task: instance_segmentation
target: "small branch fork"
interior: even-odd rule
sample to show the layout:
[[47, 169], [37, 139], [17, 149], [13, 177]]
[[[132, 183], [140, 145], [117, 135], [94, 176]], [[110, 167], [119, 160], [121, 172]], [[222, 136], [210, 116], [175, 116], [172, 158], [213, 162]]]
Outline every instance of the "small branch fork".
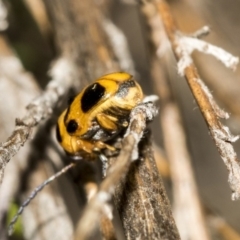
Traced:
[[172, 49], [178, 61], [178, 71], [180, 75], [184, 75], [195, 98], [198, 104], [204, 118], [208, 126], [210, 133], [225, 164], [229, 172], [228, 182], [233, 192], [232, 195], [232, 200], [236, 200], [240, 198], [240, 164], [232, 145], [238, 138], [238, 136], [234, 136], [230, 133], [229, 129], [220, 122], [218, 118], [227, 118], [230, 116], [218, 107], [213, 98], [212, 95], [207, 87], [200, 78], [200, 77], [191, 57], [192, 51], [197, 50], [212, 55], [222, 62], [225, 66], [234, 70], [239, 60], [222, 49], [214, 46], [199, 39], [198, 39], [209, 32], [208, 27], [205, 27], [191, 36], [185, 36], [179, 32], [179, 31], [170, 12], [169, 7], [164, 0], [151, 0], [150, 2], [155, 6], [162, 20], [167, 35], [172, 47]]
[[91, 199], [84, 212], [79, 222], [75, 236], [75, 239], [85, 239], [91, 235], [94, 231], [97, 226], [97, 220], [100, 219], [101, 214], [105, 214], [111, 221], [112, 217], [112, 208], [109, 202], [111, 201], [114, 190], [116, 186], [121, 180], [125, 179], [130, 167], [132, 161], [136, 160], [138, 157], [138, 144], [141, 139], [143, 135], [143, 132], [146, 127], [146, 121], [152, 120], [157, 113], [157, 109], [152, 102], [148, 102], [138, 106], [132, 112], [130, 118], [130, 122], [129, 127], [126, 133], [122, 142], [122, 147], [120, 155], [117, 158], [115, 163], [113, 163], [109, 170], [105, 179], [100, 185], [98, 193]]
[[16, 119], [16, 125], [15, 129], [12, 134], [7, 140], [7, 141], [1, 144], [0, 149], [0, 185], [3, 178], [4, 170], [7, 164], [13, 156], [17, 154], [20, 149], [30, 137], [33, 127], [37, 125], [41, 120], [47, 117], [51, 113], [53, 108], [59, 99], [69, 88], [73, 83], [73, 77], [75, 74], [74, 66], [71, 61], [63, 57], [58, 59], [55, 63], [51, 70], [50, 74], [52, 78], [45, 91], [42, 95], [34, 100], [31, 104], [27, 106], [27, 114], [21, 119]]

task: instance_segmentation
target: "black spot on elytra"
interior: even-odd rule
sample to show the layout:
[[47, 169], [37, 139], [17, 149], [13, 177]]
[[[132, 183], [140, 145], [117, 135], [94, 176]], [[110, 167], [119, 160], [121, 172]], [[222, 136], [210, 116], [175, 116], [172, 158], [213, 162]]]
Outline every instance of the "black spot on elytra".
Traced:
[[70, 133], [74, 133], [78, 128], [78, 123], [74, 120], [70, 120], [67, 125], [67, 132]]
[[56, 136], [57, 140], [59, 143], [62, 142], [62, 138], [60, 132], [59, 126], [57, 123], [56, 132]]
[[91, 109], [91, 108], [95, 106], [95, 104], [99, 102], [100, 100], [104, 95], [105, 91], [105, 87], [101, 86], [99, 83], [95, 83], [86, 88], [85, 92], [84, 92], [82, 97], [80, 101], [81, 101], [81, 103], [82, 111], [85, 113]]

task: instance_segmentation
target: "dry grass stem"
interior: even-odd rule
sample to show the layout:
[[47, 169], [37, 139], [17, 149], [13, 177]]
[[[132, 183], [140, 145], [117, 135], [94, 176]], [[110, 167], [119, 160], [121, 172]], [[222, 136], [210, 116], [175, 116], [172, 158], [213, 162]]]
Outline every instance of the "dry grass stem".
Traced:
[[208, 233], [205, 223], [205, 219], [201, 207], [193, 171], [191, 165], [191, 161], [187, 146], [185, 133], [181, 121], [180, 112], [177, 105], [173, 99], [174, 99], [170, 89], [170, 83], [166, 80], [169, 78], [168, 63], [168, 59], [165, 55], [161, 62], [154, 57], [152, 63], [152, 73], [156, 88], [157, 91], [160, 97], [160, 112], [164, 143], [169, 161], [171, 174], [171, 178], [173, 183], [173, 196], [174, 206], [173, 211], [178, 228], [180, 233], [181, 239], [185, 240], [190, 239], [199, 240], [206, 239], [210, 239]]
[[[108, 240], [113, 240], [118, 238], [116, 238], [116, 234], [112, 221], [107, 216], [103, 215], [100, 219], [100, 231], [103, 239]], [[95, 196], [98, 190], [98, 184], [91, 181], [84, 184], [84, 187], [88, 203], [94, 196]], [[107, 167], [105, 170], [105, 175], [106, 173]], [[107, 208], [108, 208], [107, 204], [106, 207]], [[104, 175], [103, 175], [104, 177], [106, 176]], [[106, 160], [107, 162], [107, 157]], [[109, 211], [111, 211], [110, 209]]]
[[124, 34], [123, 33], [114, 23], [107, 19], [103, 19], [103, 28], [106, 32], [108, 36], [114, 52], [118, 60], [120, 68], [121, 69], [133, 75], [135, 75], [135, 70], [134, 63], [130, 55], [130, 53], [128, 47], [127, 40]]
[[210, 215], [208, 218], [208, 222], [210, 227], [215, 231], [216, 231], [216, 233], [221, 235], [224, 240], [240, 240], [240, 235], [222, 218], [218, 216]]
[[158, 146], [154, 143], [153, 142], [153, 147], [154, 159], [155, 157], [157, 167], [159, 172], [162, 177], [166, 178], [170, 178], [170, 170], [169, 163], [166, 156], [165, 157], [165, 152]]
[[3, 31], [7, 29], [9, 24], [8, 25], [7, 16], [8, 14], [7, 9], [4, 2], [2, 1], [4, 0], [0, 0], [0, 31]]
[[[162, 124], [164, 131], [164, 140], [167, 151], [168, 157], [170, 161], [170, 166], [172, 179], [173, 183], [174, 205], [173, 212], [175, 217], [176, 223], [180, 232], [181, 239], [192, 239], [197, 240], [206, 239], [210, 239], [206, 228], [205, 221], [202, 210], [193, 173], [191, 166], [191, 162], [189, 154], [187, 150], [185, 135], [182, 128], [178, 109], [176, 108], [175, 104], [168, 104], [161, 113], [162, 119]], [[190, 228], [186, 228], [187, 225]]]
[[[107, 216], [103, 215], [101, 216], [100, 225], [100, 230], [102, 234], [102, 238], [105, 240], [117, 240], [117, 236], [116, 231], [114, 228], [114, 226], [111, 220]], [[109, 209], [110, 212], [113, 209]], [[107, 207], [106, 204], [105, 206]]]
[[50, 30], [50, 25], [49, 21], [44, 4], [43, 3], [41, 0], [24, 0], [29, 9], [38, 25], [38, 26], [44, 37], [45, 37], [49, 34]]
[[162, 0], [151, 0], [152, 4], [154, 4], [160, 15], [168, 37], [171, 43], [172, 49], [178, 61], [178, 71], [185, 76], [189, 86], [197, 102], [205, 120], [209, 128], [209, 130], [219, 152], [229, 172], [228, 182], [233, 192], [232, 197], [233, 200], [240, 198], [240, 165], [235, 152], [231, 144], [239, 138], [232, 136], [228, 128], [219, 121], [219, 117], [229, 117], [224, 112], [219, 110], [220, 109], [214, 101], [208, 89], [202, 81], [194, 64], [191, 55], [192, 51], [196, 49], [213, 55], [223, 62], [226, 66], [234, 69], [238, 61], [239, 60], [223, 50], [208, 44], [198, 39], [195, 39], [183, 36], [179, 31], [170, 12], [169, 8], [166, 2]]
[[112, 219], [112, 208], [109, 203], [111, 199], [114, 192], [115, 187], [120, 181], [120, 180], [124, 179], [128, 171], [132, 161], [138, 159], [138, 144], [142, 137], [144, 130], [146, 126], [146, 120], [152, 120], [155, 115], [156, 115], [157, 111], [152, 103], [147, 103], [149, 104], [137, 106], [132, 112], [130, 118], [130, 123], [127, 131], [122, 142], [122, 148], [120, 154], [117, 159], [112, 165], [109, 169], [107, 176], [101, 184], [98, 193], [91, 199], [84, 212], [81, 218], [76, 231], [75, 239], [85, 239], [91, 235], [94, 231], [97, 226], [98, 220], [103, 213], [110, 219]]

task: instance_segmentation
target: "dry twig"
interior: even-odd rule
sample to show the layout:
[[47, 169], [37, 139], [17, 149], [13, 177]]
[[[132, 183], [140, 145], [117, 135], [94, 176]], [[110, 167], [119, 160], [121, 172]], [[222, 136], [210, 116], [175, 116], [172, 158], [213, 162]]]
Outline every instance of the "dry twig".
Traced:
[[163, 57], [161, 62], [155, 58], [153, 59], [152, 66], [152, 71], [156, 87], [160, 97], [161, 107], [161, 122], [165, 146], [168, 158], [170, 163], [171, 177], [173, 184], [174, 207], [173, 211], [178, 228], [180, 233], [181, 239], [192, 239], [196, 240], [209, 239], [199, 198], [193, 172], [191, 166], [191, 159], [187, 147], [185, 134], [181, 122], [180, 113], [171, 93], [167, 79], [169, 76], [169, 71], [167, 72], [161, 73], [161, 69], [167, 69], [168, 60], [167, 56]]
[[151, 149], [151, 145], [147, 136], [139, 148], [141, 159], [140, 161], [135, 161], [132, 165], [125, 181], [120, 182], [115, 190], [114, 201], [122, 220], [126, 239], [136, 239], [140, 238], [159, 239], [179, 239], [178, 231], [175, 224], [170, 208], [170, 205], [166, 195], [162, 181], [156, 168], [155, 160]]
[[51, 114], [53, 108], [59, 99], [64, 93], [72, 84], [74, 73], [74, 69], [73, 65], [70, 60], [64, 58], [60, 58], [54, 65], [51, 71], [52, 81], [48, 85], [45, 91], [41, 96], [34, 100], [31, 104], [27, 106], [27, 114], [21, 119], [16, 119], [16, 125], [15, 129], [12, 134], [7, 140], [7, 141], [1, 144], [0, 149], [0, 183], [1, 183], [6, 165], [10, 160], [20, 149], [30, 137], [33, 127], [37, 125], [41, 120], [45, 118]]
[[[224, 162], [229, 172], [228, 182], [233, 192], [232, 197], [233, 200], [240, 198], [240, 165], [232, 145], [238, 138], [232, 135], [227, 127], [221, 124], [218, 118], [227, 118], [228, 114], [221, 110], [215, 102], [209, 90], [200, 78], [191, 56], [192, 51], [196, 49], [213, 55], [223, 62], [226, 66], [234, 69], [239, 60], [224, 51], [200, 40], [190, 37], [183, 36], [179, 31], [174, 21], [167, 4], [164, 0], [151, 0], [152, 4], [154, 4], [157, 10], [158, 10], [173, 50], [178, 60], [178, 69], [180, 74], [184, 74], [191, 90], [197, 102], [210, 131], [211, 135]], [[200, 35], [206, 31], [201, 31]]]
[[[173, 183], [174, 211], [175, 219], [182, 239], [209, 239], [199, 198], [193, 172], [191, 166], [191, 160], [188, 152], [184, 130], [182, 126], [180, 112], [177, 105], [174, 100], [172, 92], [170, 88], [169, 78], [171, 77], [171, 73], [169, 69], [169, 59], [171, 55], [170, 48], [163, 50], [165, 51], [160, 50], [161, 54], [161, 61], [154, 56], [152, 62], [152, 73], [158, 95], [160, 96], [160, 112], [162, 129], [165, 146], [170, 165], [171, 177]], [[154, 14], [154, 6], [149, 4], [143, 6], [143, 11], [147, 17], [148, 22], [151, 28], [154, 32], [152, 35], [152, 39], [153, 43], [157, 43], [154, 47], [158, 47], [158, 42], [163, 40], [167, 41], [166, 37], [164, 37], [164, 30], [159, 18], [159, 15]], [[186, 226], [190, 226], [187, 229]]]
[[77, 239], [85, 239], [92, 234], [97, 225], [97, 221], [102, 213], [106, 214], [109, 219], [113, 218], [111, 210], [112, 208], [109, 202], [111, 199], [114, 192], [114, 189], [121, 180], [125, 178], [130, 166], [131, 162], [138, 158], [138, 144], [141, 139], [143, 135], [143, 132], [146, 126], [146, 120], [152, 120], [155, 115], [156, 115], [157, 111], [152, 103], [147, 103], [149, 104], [137, 106], [132, 112], [130, 118], [130, 122], [129, 127], [124, 137], [122, 144], [122, 150], [115, 163], [113, 163], [108, 172], [107, 176], [100, 186], [98, 192], [90, 201], [84, 212], [83, 216], [80, 220], [75, 237]]

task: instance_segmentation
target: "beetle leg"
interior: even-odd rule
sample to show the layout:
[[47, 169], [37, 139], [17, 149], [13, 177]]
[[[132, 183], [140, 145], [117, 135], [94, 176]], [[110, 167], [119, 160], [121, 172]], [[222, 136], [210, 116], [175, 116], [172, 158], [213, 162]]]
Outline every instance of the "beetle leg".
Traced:
[[92, 153], [94, 146], [94, 144], [88, 141], [87, 141], [80, 139], [75, 139], [75, 141], [72, 141], [72, 144], [73, 152], [81, 152], [83, 151], [88, 153]]
[[107, 130], [108, 131], [117, 131], [119, 125], [122, 125], [122, 127], [126, 127], [128, 126], [128, 122], [126, 121], [124, 121], [120, 123], [119, 119], [115, 117], [108, 115], [104, 113], [98, 113], [96, 117], [99, 124], [102, 128]]
[[97, 120], [99, 124], [102, 128], [107, 130], [108, 131], [116, 131], [118, 129], [117, 124], [118, 119], [112, 116], [108, 115], [104, 113], [98, 113], [96, 117]]
[[94, 144], [94, 149], [97, 150], [103, 149], [107, 149], [111, 151], [115, 151], [117, 150], [113, 147], [101, 141], [96, 141]]
[[85, 152], [91, 154], [94, 152], [100, 152], [101, 149], [107, 149], [111, 151], [115, 151], [116, 149], [113, 147], [101, 141], [96, 141], [92, 142], [81, 139], [73, 139], [75, 140], [71, 142], [72, 150], [71, 152], [76, 152], [74, 153], [81, 152]]

